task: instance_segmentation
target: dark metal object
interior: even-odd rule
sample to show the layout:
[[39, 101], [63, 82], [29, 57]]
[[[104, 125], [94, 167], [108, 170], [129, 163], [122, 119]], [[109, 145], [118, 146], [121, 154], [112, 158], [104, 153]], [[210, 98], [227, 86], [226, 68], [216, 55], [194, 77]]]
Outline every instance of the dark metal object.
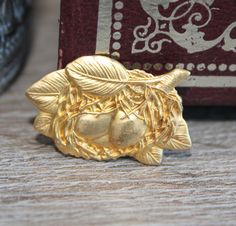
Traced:
[[31, 1], [29, 0], [0, 0], [0, 93], [2, 92], [17, 74], [21, 68], [23, 64], [27, 51], [27, 38], [29, 30], [28, 26], [29, 24], [29, 12]]

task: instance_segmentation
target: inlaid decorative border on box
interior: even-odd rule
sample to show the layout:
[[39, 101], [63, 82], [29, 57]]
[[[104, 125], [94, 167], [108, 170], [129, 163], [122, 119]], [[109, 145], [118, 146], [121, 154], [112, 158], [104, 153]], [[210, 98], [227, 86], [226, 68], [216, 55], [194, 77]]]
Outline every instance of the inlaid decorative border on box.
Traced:
[[[117, 58], [121, 58], [124, 64], [128, 68], [138, 68], [143, 70], [160, 72], [164, 69], [168, 71], [174, 68], [184, 68], [194, 72], [189, 80], [182, 84], [182, 87], [236, 87], [236, 76], [228, 75], [219, 76], [219, 73], [234, 72], [236, 71], [236, 64], [232, 63], [228, 64], [224, 62], [217, 63], [213, 62], [205, 62], [203, 58], [201, 62], [183, 62], [173, 63], [168, 61], [164, 63], [156, 62], [146, 62], [146, 63], [139, 61], [123, 61], [122, 52], [122, 42], [120, 41], [122, 37], [122, 27], [125, 26], [124, 21], [125, 13], [127, 13], [126, 6], [127, 1], [121, 0], [114, 1], [106, 0], [100, 0], [99, 3], [98, 22], [96, 48], [96, 53], [108, 53]], [[236, 26], [236, 20], [230, 24], [220, 36], [207, 42], [202, 37], [191, 40], [195, 43], [191, 46], [187, 35], [186, 38], [186, 47], [183, 43], [181, 48], [186, 48], [188, 54], [192, 54], [196, 52], [203, 52], [217, 45], [224, 51], [228, 52], [231, 51], [236, 52], [236, 40], [230, 37], [230, 33]], [[203, 32], [199, 29], [202, 27], [207, 26], [212, 19], [212, 13], [216, 10], [220, 11], [220, 8], [214, 8], [214, 2], [220, 0], [215, 0], [207, 2], [197, 3], [193, 0], [188, 1], [180, 1], [179, 5], [175, 5], [174, 11], [178, 10], [179, 8], [189, 4], [189, 8], [186, 9], [190, 12], [196, 4], [200, 4], [206, 11], [207, 21], [203, 24], [194, 27], [192, 20], [194, 19], [200, 21], [204, 16], [199, 12], [191, 13], [189, 21], [184, 25], [188, 26], [191, 25], [195, 28], [194, 35], [203, 35]], [[139, 52], [153, 52], [150, 48], [146, 47], [142, 51], [137, 49], [135, 46], [137, 43], [137, 39], [143, 38], [137, 36], [137, 30], [142, 28], [144, 33], [149, 31], [150, 24], [138, 25], [133, 29], [134, 39], [132, 46], [131, 56], [135, 56]], [[160, 43], [156, 41], [157, 47], [162, 48], [162, 41], [163, 42], [170, 42], [172, 41], [167, 39], [176, 39], [176, 38], [173, 34], [173, 27], [172, 29], [172, 33], [164, 31], [173, 21], [171, 19], [164, 21], [164, 23], [157, 30], [152, 32], [155, 36], [160, 33], [168, 34], [168, 38], [162, 38]], [[154, 23], [162, 22], [160, 18], [155, 18], [156, 15], [151, 7], [152, 0], [141, 0], [136, 4], [140, 4], [149, 15], [148, 20]], [[160, 4], [165, 4], [161, 6], [166, 9], [171, 6], [171, 1], [165, 1], [165, 3], [157, 3]], [[195, 75], [196, 71], [202, 74], [200, 75]], [[147, 36], [142, 39], [147, 42]], [[176, 16], [172, 12], [172, 17]], [[154, 51], [158, 52], [157, 49]], [[175, 44], [178, 40], [174, 42]], [[222, 45], [222, 40], [224, 41]]]

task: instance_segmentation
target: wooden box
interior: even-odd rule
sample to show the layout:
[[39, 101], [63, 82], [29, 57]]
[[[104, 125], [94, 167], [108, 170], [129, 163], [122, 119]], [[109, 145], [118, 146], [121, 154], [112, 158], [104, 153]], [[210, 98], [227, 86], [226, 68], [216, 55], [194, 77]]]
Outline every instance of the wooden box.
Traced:
[[179, 91], [186, 105], [213, 105], [236, 106], [236, 100], [236, 1], [232, 0], [122, 0], [62, 0], [61, 5], [60, 34], [59, 59], [59, 68], [65, 67], [67, 63], [82, 55], [105, 54], [115, 57], [128, 68], [138, 68], [157, 75], [175, 68], [185, 68], [192, 72], [191, 78], [180, 86]]

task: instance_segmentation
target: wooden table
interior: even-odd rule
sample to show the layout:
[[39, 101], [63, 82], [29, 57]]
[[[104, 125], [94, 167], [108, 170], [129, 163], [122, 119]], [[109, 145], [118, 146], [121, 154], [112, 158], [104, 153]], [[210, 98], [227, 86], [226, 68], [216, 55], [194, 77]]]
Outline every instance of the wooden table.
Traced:
[[161, 167], [144, 166], [133, 160], [126, 158], [111, 162], [105, 162], [87, 161], [70, 157], [66, 157], [56, 151], [51, 141], [34, 131], [32, 125], [36, 111], [24, 96], [24, 90], [43, 75], [56, 68], [58, 30], [59, 0], [42, 0], [35, 3], [34, 37], [31, 53], [26, 66], [20, 77], [0, 99], [0, 148], [1, 152], [0, 161], [0, 225], [126, 225], [190, 225], [236, 225], [236, 124], [235, 119], [225, 120], [211, 120], [211, 115], [206, 119], [193, 120], [188, 121], [193, 142], [192, 154], [167, 154]]

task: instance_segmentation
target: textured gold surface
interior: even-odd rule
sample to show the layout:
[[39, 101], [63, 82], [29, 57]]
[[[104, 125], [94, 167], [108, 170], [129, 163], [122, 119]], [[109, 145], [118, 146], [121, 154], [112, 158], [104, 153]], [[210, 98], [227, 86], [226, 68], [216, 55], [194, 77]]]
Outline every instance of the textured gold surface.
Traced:
[[140, 70], [127, 70], [118, 62], [105, 56], [85, 56], [77, 59], [68, 65], [65, 69], [56, 71], [47, 75], [33, 85], [27, 90], [26, 95], [38, 109], [39, 113], [35, 120], [34, 125], [37, 130], [44, 135], [52, 138], [59, 150], [66, 154], [87, 159], [105, 160], [116, 159], [123, 156], [130, 156], [145, 164], [154, 165], [159, 165], [162, 160], [163, 149], [178, 150], [184, 150], [192, 147], [187, 125], [182, 116], [182, 106], [181, 99], [174, 88], [191, 74], [187, 70], [176, 69], [166, 74], [157, 77]]

